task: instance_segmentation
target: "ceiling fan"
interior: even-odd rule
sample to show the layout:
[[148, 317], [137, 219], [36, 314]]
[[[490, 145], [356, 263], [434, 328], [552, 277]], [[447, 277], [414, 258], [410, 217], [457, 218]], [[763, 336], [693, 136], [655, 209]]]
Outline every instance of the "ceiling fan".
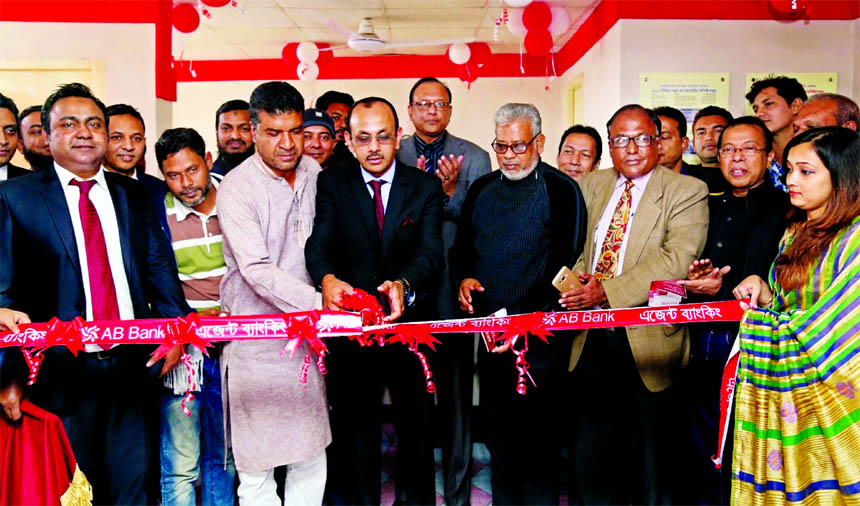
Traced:
[[372, 23], [371, 18], [365, 18], [360, 21], [357, 32], [351, 30], [337, 22], [324, 16], [316, 11], [312, 11], [319, 22], [343, 35], [346, 39], [346, 44], [323, 49], [324, 50], [350, 49], [362, 52], [373, 52], [383, 50], [412, 47], [446, 45], [473, 42], [475, 38], [456, 38], [408, 41], [385, 41], [376, 34]]

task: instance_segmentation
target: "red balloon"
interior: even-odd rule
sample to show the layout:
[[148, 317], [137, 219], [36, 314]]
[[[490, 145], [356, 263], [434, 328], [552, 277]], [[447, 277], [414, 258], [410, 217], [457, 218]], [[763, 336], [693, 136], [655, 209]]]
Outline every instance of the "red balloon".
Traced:
[[211, 7], [221, 7], [226, 5], [230, 3], [232, 1], [230, 0], [201, 0], [203, 4], [204, 4]]
[[173, 21], [173, 26], [179, 31], [185, 33], [190, 33], [197, 29], [200, 23], [200, 17], [195, 7], [190, 4], [184, 3], [175, 6], [172, 11]]
[[545, 29], [540, 31], [528, 31], [524, 40], [524, 46], [528, 55], [540, 57], [548, 55], [552, 48], [553, 44], [552, 36], [548, 30]]
[[548, 29], [552, 20], [552, 13], [550, 7], [544, 2], [532, 2], [523, 10], [523, 24], [528, 31], [540, 31]]
[[468, 44], [471, 52], [470, 63], [473, 63], [480, 68], [487, 62], [492, 54], [491, 50], [488, 44], [484, 42], [474, 42]]
[[299, 44], [298, 42], [292, 42], [286, 44], [282, 50], [282, 60], [287, 63], [298, 62], [296, 51]]
[[807, 6], [807, 0], [770, 0], [771, 6], [777, 11], [788, 14], [793, 14], [805, 10]]

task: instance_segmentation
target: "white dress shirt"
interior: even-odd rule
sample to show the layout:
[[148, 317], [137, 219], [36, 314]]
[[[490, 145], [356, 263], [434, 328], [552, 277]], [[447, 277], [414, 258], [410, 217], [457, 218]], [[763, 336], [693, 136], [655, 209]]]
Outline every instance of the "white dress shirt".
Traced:
[[[129, 286], [124, 267], [117, 219], [113, 202], [106, 184], [104, 170], [100, 169], [93, 178], [96, 182], [88, 194], [98, 214], [104, 236], [109, 264], [117, 297], [120, 318], [124, 320], [134, 319], [134, 311]], [[93, 315], [85, 239], [79, 210], [80, 188], [69, 184], [74, 179], [83, 180], [73, 173], [63, 168], [55, 162], [54, 166], [66, 198], [73, 227], [80, 263], [86, 302], [86, 320], [93, 320]], [[102, 349], [96, 345], [86, 345], [87, 351], [99, 351]]]
[[8, 164], [4, 164], [3, 166], [0, 166], [0, 181], [4, 181], [8, 179]]
[[387, 182], [381, 186], [383, 209], [387, 211], [387, 204], [396, 168], [396, 160], [392, 162], [391, 167], [382, 176], [378, 177], [372, 174], [362, 167], [361, 168], [361, 173], [371, 198], [375, 197], [373, 188], [369, 183], [371, 182], [369, 181], [380, 180]]
[[[600, 220], [597, 224], [593, 235], [594, 253], [591, 272], [594, 272], [602, 251], [603, 246], [613, 215], [624, 190], [627, 178], [619, 173], [615, 184], [615, 188], [607, 203]], [[616, 277], [622, 274], [625, 255], [629, 237], [638, 206], [653, 171], [653, 170], [644, 175], [632, 180], [630, 214], [619, 252], [615, 275]]]

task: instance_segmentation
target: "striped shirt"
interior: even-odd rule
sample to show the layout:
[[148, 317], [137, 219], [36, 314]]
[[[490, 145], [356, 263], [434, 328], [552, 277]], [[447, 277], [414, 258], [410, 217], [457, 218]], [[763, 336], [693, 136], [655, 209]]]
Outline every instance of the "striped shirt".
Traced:
[[[207, 216], [185, 205], [169, 191], [165, 197], [166, 214], [181, 283], [188, 304], [197, 311], [220, 307], [219, 287], [222, 277], [227, 271], [222, 248], [223, 241], [216, 206]], [[213, 191], [218, 185], [218, 181], [213, 175], [212, 180]]]

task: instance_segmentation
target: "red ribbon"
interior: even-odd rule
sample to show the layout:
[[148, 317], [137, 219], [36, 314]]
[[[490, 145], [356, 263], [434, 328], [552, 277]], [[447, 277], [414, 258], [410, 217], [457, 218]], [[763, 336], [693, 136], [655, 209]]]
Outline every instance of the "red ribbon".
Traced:
[[[346, 309], [358, 312], [362, 316], [362, 326], [371, 326], [384, 324], [384, 312], [376, 297], [360, 289], [353, 289], [353, 293], [343, 297], [342, 306]], [[381, 346], [384, 345], [384, 334], [372, 332], [364, 332], [359, 336], [351, 337], [358, 341], [363, 347], [372, 344], [374, 340]]]
[[180, 361], [186, 368], [188, 375], [188, 386], [186, 390], [185, 395], [181, 403], [181, 408], [186, 416], [190, 417], [192, 414], [189, 408], [187, 408], [186, 403], [193, 401], [194, 397], [192, 390], [196, 389], [197, 385], [194, 380], [196, 372], [193, 368], [192, 362], [190, 356], [183, 351]]

